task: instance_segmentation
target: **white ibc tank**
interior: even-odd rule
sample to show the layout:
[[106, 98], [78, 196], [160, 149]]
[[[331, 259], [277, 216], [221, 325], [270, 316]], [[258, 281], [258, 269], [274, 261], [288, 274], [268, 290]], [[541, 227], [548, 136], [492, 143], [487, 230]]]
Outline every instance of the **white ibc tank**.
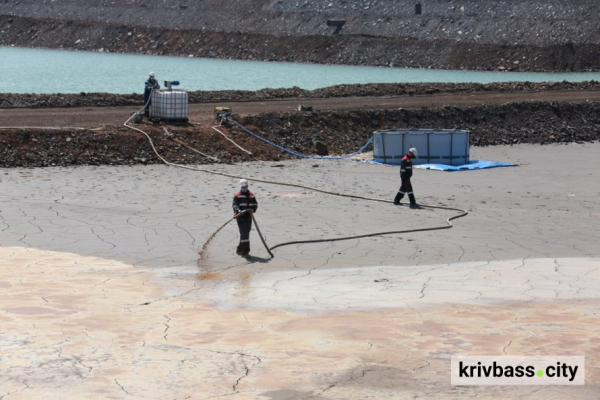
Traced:
[[150, 110], [152, 118], [157, 118], [168, 121], [188, 121], [188, 94], [186, 91], [178, 90], [167, 90], [154, 90], [152, 93], [152, 98]]
[[374, 132], [374, 160], [386, 164], [400, 164], [402, 158], [413, 146], [418, 152], [418, 157], [412, 160], [414, 165], [429, 164], [461, 165], [469, 163], [470, 155], [469, 131], [463, 130], [404, 129], [393, 129]]

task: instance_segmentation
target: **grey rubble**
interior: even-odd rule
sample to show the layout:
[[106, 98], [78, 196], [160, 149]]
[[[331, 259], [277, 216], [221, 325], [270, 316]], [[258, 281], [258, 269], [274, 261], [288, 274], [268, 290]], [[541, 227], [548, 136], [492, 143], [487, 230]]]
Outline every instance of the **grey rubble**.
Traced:
[[[295, 2], [252, 0], [222, 2], [213, 0], [194, 3], [167, 1], [131, 1], [126, 3], [95, 0], [73, 1], [43, 1], [23, 0], [16, 3], [0, 3], [0, 45], [55, 48], [149, 54], [340, 64], [431, 68], [538, 71], [577, 71], [600, 70], [600, 23], [598, 18], [600, 5], [594, 0], [577, 0], [562, 4], [558, 1], [441, 1], [423, 2], [423, 15], [415, 15], [415, 1], [301, 1]], [[325, 24], [328, 19], [345, 19], [346, 23], [340, 34], [332, 36], [333, 29]]]
[[512, 1], [472, 0], [422, 1], [423, 15], [415, 15], [415, 0], [386, 0], [372, 1], [350, 0], [307, 0], [291, 1], [251, 0], [216, 1], [188, 2], [161, 0], [134, 0], [126, 3], [101, 0], [70, 1], [66, 0], [22, 0], [0, 4], [0, 13], [25, 17], [80, 21], [107, 22], [129, 25], [177, 29], [195, 29], [219, 32], [235, 32], [271, 35], [328, 35], [333, 30], [324, 24], [324, 20], [334, 18], [348, 20], [342, 31], [347, 34], [405, 38], [447, 39], [507, 45], [527, 45], [544, 46], [569, 43], [581, 44], [588, 43], [600, 44], [599, 27], [600, 2], [590, 0], [574, 0], [567, 2], [556, 0], [516, 0]]

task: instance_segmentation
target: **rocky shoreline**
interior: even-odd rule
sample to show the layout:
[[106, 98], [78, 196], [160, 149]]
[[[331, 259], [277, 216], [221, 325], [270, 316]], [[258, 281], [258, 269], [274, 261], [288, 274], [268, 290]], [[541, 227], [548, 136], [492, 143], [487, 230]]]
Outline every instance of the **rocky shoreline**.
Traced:
[[[122, 24], [107, 20], [70, 20], [68, 14], [62, 19], [42, 18], [34, 11], [36, 18], [8, 14], [0, 15], [0, 46], [14, 46], [124, 53], [246, 60], [295, 62], [328, 64], [464, 70], [527, 71], [533, 72], [600, 71], [600, 45], [594, 37], [594, 28], [587, 27], [582, 35], [591, 37], [582, 42], [575, 42], [567, 38], [580, 36], [573, 32], [580, 24], [573, 26], [568, 20], [559, 22], [569, 34], [562, 39], [531, 43], [526, 40], [527, 21], [523, 21], [521, 37], [513, 42], [480, 42], [477, 35], [471, 40], [462, 37], [462, 24], [475, 24], [473, 30], [494, 30], [485, 24], [468, 19], [462, 22], [441, 17], [436, 23], [439, 27], [435, 32], [456, 32], [452, 34], [435, 35], [431, 32], [410, 31], [403, 34], [390, 32], [383, 35], [374, 35], [363, 29], [339, 35], [317, 29], [299, 34], [282, 31], [276, 13], [271, 15], [275, 29], [257, 32], [249, 28], [245, 31], [231, 31], [231, 25], [199, 28], [177, 29], [168, 27], [135, 23]], [[399, 19], [401, 25], [428, 26], [428, 20], [416, 21]], [[555, 21], [543, 21], [548, 34], [556, 34]], [[510, 19], [503, 20], [501, 31], [512, 32]], [[314, 23], [325, 26], [326, 16], [319, 16]], [[373, 24], [377, 25], [390, 18], [386, 17], [374, 20]], [[357, 21], [372, 18], [361, 16]], [[240, 24], [244, 18], [237, 16]]]
[[[466, 93], [489, 92], [504, 93], [517, 92], [558, 91], [600, 91], [600, 82], [596, 81], [578, 82], [565, 82], [536, 83], [528, 82], [512, 82], [483, 84], [473, 83], [404, 83], [339, 85], [312, 90], [307, 90], [296, 87], [285, 89], [264, 89], [256, 91], [229, 90], [219, 91], [199, 91], [189, 92], [189, 103], [236, 102], [242, 102], [290, 99], [306, 99], [352, 97], [403, 96], [426, 95], [445, 93]], [[143, 98], [141, 94], [80, 93], [76, 94], [26, 94], [0, 93], [0, 108], [88, 107], [113, 107], [137, 105], [143, 105]]]

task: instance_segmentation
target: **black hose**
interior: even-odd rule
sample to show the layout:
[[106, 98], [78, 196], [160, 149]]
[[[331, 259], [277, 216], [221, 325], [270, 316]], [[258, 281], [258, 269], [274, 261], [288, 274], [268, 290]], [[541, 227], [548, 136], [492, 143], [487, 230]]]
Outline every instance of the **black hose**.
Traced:
[[[427, 228], [421, 228], [405, 230], [382, 232], [337, 238], [333, 238], [301, 241], [294, 241], [281, 243], [269, 248], [261, 235], [260, 236], [271, 257], [274, 257], [271, 251], [276, 248], [290, 245], [314, 243], [348, 240], [369, 237], [393, 234], [417, 232], [450, 229], [453, 225], [450, 221], [463, 217], [468, 215], [468, 210], [450, 207], [421, 204], [419, 205], [424, 208], [431, 208], [457, 211], [461, 213], [446, 219], [447, 226]], [[145, 135], [149, 141], [153, 150], [159, 159], [160, 159], [167, 165], [173, 166], [185, 169], [191, 170], [238, 179], [244, 179], [244, 177], [223, 173], [208, 170], [170, 162], [159, 154], [150, 136], [142, 130], [128, 125], [128, 123], [131, 119], [131, 116], [123, 125], [137, 131]], [[302, 185], [280, 182], [256, 179], [252, 181], [270, 184], [301, 188], [314, 191], [337, 196], [359, 199], [369, 201], [374, 201], [388, 203], [392, 203], [392, 201], [384, 199], [366, 197], [329, 191], [317, 188]], [[216, 231], [209, 238], [205, 243], [200, 253], [201, 260], [209, 243], [217, 233], [232, 220], [231, 218]]]

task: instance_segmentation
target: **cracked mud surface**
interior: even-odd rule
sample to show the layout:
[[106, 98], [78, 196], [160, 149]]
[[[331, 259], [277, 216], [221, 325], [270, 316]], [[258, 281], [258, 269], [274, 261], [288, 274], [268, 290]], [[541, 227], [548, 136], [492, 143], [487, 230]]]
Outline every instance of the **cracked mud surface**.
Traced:
[[[452, 398], [482, 397], [551, 399], [596, 398], [600, 384], [599, 351], [600, 262], [597, 249], [600, 212], [597, 160], [600, 144], [472, 148], [473, 158], [519, 163], [519, 167], [455, 173], [415, 170], [414, 185], [418, 202], [468, 208], [470, 214], [447, 230], [277, 248], [271, 260], [253, 231], [251, 258], [239, 258], [234, 251], [239, 236], [231, 223], [209, 244], [207, 258], [198, 267], [198, 251], [207, 238], [231, 216], [231, 202], [236, 180], [161, 166], [49, 168], [0, 170], [0, 299], [0, 345], [0, 399], [65, 398], [281, 399]], [[347, 162], [284, 161], [210, 166], [218, 172], [240, 173], [249, 178], [260, 205], [256, 217], [271, 246], [285, 241], [333, 237], [414, 227], [439, 226], [454, 212], [403, 207], [334, 197], [301, 189], [252, 182], [253, 176], [376, 197], [392, 198], [398, 185], [398, 168]], [[586, 355], [586, 387], [450, 387], [450, 355]]]

